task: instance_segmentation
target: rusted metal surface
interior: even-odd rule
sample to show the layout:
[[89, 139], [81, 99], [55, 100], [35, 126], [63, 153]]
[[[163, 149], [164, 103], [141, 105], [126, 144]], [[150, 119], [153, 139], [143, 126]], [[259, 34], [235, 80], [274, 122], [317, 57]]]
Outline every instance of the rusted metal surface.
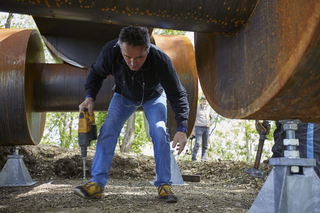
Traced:
[[[37, 112], [78, 112], [79, 110], [78, 105], [84, 101], [85, 95], [85, 89], [84, 87], [89, 70], [85, 69], [77, 68], [73, 66], [65, 64], [42, 64], [38, 63], [35, 67], [34, 82], [34, 95], [35, 97], [34, 106]], [[106, 111], [109, 105], [113, 95], [112, 89], [114, 85], [114, 80], [113, 76], [108, 76], [104, 81], [100, 90], [96, 98], [94, 109], [96, 111]]]
[[33, 106], [33, 102], [34, 98], [33, 93], [33, 68], [35, 63], [44, 62], [44, 55], [39, 35], [35, 30], [0, 29], [0, 98], [1, 102], [0, 107], [0, 145], [29, 145], [38, 144], [40, 141], [43, 133], [45, 120], [45, 113], [36, 113]]
[[108, 42], [119, 37], [120, 30], [124, 27], [119, 25], [108, 25], [90, 22], [76, 21], [61, 19], [56, 19], [40, 17], [33, 17], [46, 45], [57, 57], [61, 62], [61, 58], [66, 63], [82, 68], [86, 68], [89, 69], [94, 62], [95, 62], [101, 51], [103, 46]]
[[177, 0], [153, 1], [137, 0], [133, 1], [121, 0], [107, 0], [103, 1], [99, 0], [83, 1], [82, 0], [76, 1], [67, 0], [63, 1], [52, 0], [38, 1], [34, 0], [28, 1], [2, 0], [0, 6], [0, 11], [4, 11], [56, 19], [64, 19], [104, 24], [106, 27], [111, 24], [118, 25], [135, 25], [137, 24], [152, 27], [181, 30], [216, 33], [227, 34], [233, 34], [237, 32], [242, 28], [252, 12], [258, 0], [247, 0], [239, 1], [229, 0], [219, 1], [205, 0], [201, 1], [195, 0]]
[[[123, 26], [117, 25], [110, 25], [106, 26], [101, 24], [89, 22], [54, 19], [50, 18], [34, 17], [37, 26], [48, 49], [55, 60], [60, 63], [64, 62], [80, 68], [90, 69], [91, 65], [95, 62], [101, 51], [103, 46], [108, 42], [119, 37], [119, 33]], [[153, 28], [148, 28], [151, 35]]]
[[[153, 35], [156, 45], [160, 48], [170, 57], [177, 72], [181, 82], [187, 91], [190, 110], [188, 125], [188, 131], [187, 135], [190, 135], [195, 121], [198, 99], [198, 79], [195, 59], [195, 55], [192, 43], [188, 37], [184, 36]], [[168, 107], [168, 126], [171, 139], [172, 141], [175, 131], [176, 133], [176, 122], [174, 118], [174, 114], [170, 107]]]
[[204, 92], [211, 106], [221, 115], [229, 118], [244, 119], [274, 120], [287, 119], [299, 119], [303, 122], [320, 122], [320, 43], [320, 29], [319, 25], [320, 15], [320, 1], [278, 0], [271, 1], [260, 1], [246, 25], [236, 36], [229, 37], [221, 35], [195, 33], [195, 43], [197, 66], [200, 82]]

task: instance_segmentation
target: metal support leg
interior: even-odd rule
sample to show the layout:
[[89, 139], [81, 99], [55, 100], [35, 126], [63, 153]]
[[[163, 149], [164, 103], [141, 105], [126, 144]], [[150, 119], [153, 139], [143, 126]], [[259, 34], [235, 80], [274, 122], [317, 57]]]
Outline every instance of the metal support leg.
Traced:
[[2, 170], [0, 174], [0, 187], [19, 186], [30, 186], [36, 183], [32, 179], [22, 159], [24, 155], [19, 155], [19, 151], [20, 147], [19, 146], [15, 146], [14, 148], [13, 155], [8, 155], [8, 160]]
[[260, 191], [249, 211], [249, 213], [315, 213], [320, 212], [320, 181], [312, 167], [317, 165], [315, 159], [301, 158], [299, 152], [296, 148], [299, 144], [299, 140], [295, 138], [295, 132], [297, 129], [297, 124], [301, 121], [297, 120], [283, 120], [279, 121], [283, 124], [283, 130], [286, 131], [286, 138], [283, 142], [287, 148], [284, 152], [285, 158], [272, 158], [269, 160], [269, 164], [274, 166], [272, 170]]
[[[172, 185], [189, 185], [185, 183], [184, 182], [182, 177], [178, 166], [173, 153], [174, 151], [175, 150], [170, 150], [171, 154], [171, 177]], [[153, 182], [149, 182], [152, 184], [157, 180], [157, 173], [156, 175]]]

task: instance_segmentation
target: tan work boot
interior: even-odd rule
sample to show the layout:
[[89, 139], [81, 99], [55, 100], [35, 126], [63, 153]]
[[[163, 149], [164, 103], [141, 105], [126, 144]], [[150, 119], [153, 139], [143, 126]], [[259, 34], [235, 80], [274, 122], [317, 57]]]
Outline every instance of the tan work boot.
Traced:
[[103, 190], [97, 183], [91, 182], [89, 182], [83, 186], [79, 186], [74, 189], [74, 193], [77, 195], [81, 196], [82, 198], [89, 199], [101, 199], [103, 191]]
[[177, 197], [173, 191], [172, 190], [171, 186], [168, 185], [168, 184], [164, 184], [158, 187], [158, 193], [161, 198], [163, 198], [164, 202], [169, 203], [177, 203], [178, 198]]

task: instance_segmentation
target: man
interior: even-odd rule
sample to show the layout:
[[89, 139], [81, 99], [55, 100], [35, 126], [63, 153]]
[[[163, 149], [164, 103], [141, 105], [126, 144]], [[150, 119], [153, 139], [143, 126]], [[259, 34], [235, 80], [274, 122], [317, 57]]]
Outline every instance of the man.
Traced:
[[108, 109], [108, 115], [102, 127], [101, 127], [91, 171], [92, 178], [86, 185], [75, 188], [74, 193], [84, 198], [101, 198], [105, 186], [108, 180], [111, 165], [115, 150], [117, 139], [124, 124], [129, 117], [138, 107], [142, 106], [147, 119], [149, 123], [150, 134], [154, 147], [154, 152], [156, 167], [157, 179], [154, 184], [158, 189], [158, 193], [165, 202], [173, 203], [177, 202], [177, 197], [171, 188], [170, 145], [168, 130], [166, 126], [167, 116], [167, 112], [166, 97], [170, 102], [171, 106], [175, 114], [175, 118], [177, 123], [177, 132], [174, 137], [172, 147], [177, 149], [179, 155], [183, 150], [187, 141], [186, 135], [189, 110], [186, 91], [181, 84], [170, 59], [163, 51], [150, 43], [150, 39], [147, 28], [134, 26], [130, 26], [122, 29], [118, 39], [108, 42], [104, 47], [96, 62], [92, 66], [89, 73], [85, 87], [86, 91], [86, 100], [79, 105], [80, 111], [87, 107], [90, 115], [93, 113], [94, 101], [104, 79], [109, 75], [113, 75], [115, 80], [115, 92]]
[[213, 110], [209, 107], [207, 105], [207, 100], [204, 95], [201, 98], [201, 104], [198, 106], [197, 111], [196, 119], [195, 121], [193, 135], [195, 136], [196, 140], [195, 145], [193, 149], [192, 156], [192, 161], [196, 161], [196, 157], [200, 146], [201, 139], [202, 137], [202, 161], [207, 161], [207, 148], [209, 133], [209, 128], [211, 125], [213, 121], [214, 117]]

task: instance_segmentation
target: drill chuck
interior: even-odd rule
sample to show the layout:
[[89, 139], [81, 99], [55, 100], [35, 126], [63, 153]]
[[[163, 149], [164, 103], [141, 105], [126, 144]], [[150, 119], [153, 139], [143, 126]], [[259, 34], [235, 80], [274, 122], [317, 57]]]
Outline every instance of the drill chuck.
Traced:
[[87, 146], [82, 146], [81, 149], [81, 155], [82, 157], [86, 157], [87, 155]]

